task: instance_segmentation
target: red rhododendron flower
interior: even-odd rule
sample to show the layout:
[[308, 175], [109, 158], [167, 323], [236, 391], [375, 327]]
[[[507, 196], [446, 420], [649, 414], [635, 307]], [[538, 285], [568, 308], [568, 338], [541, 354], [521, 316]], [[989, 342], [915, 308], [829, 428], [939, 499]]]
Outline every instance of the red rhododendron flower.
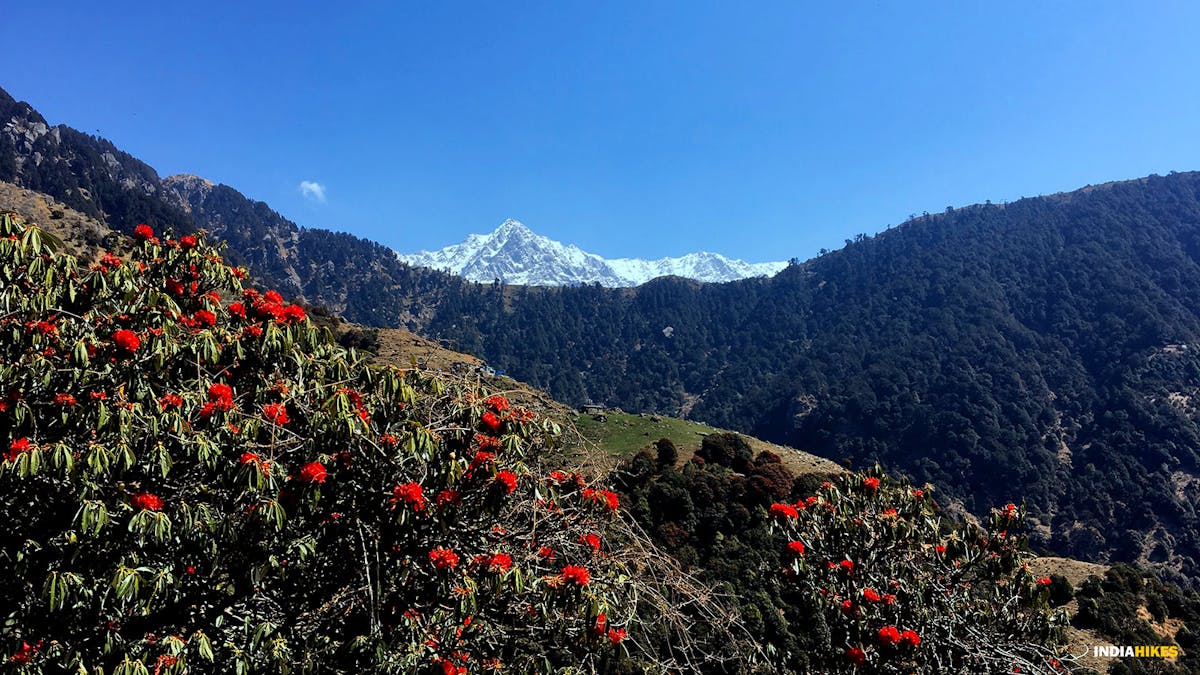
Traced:
[[208, 390], [208, 397], [212, 403], [213, 407], [222, 411], [229, 411], [234, 407], [232, 387], [224, 383], [213, 383]]
[[252, 337], [261, 337], [263, 333], [261, 326], [254, 325], [248, 326], [244, 329], [244, 333]]
[[946, 546], [944, 545], [937, 545], [934, 547], [937, 554], [944, 554], [946, 551]]
[[620, 629], [609, 629], [607, 633], [607, 637], [612, 645], [616, 645], [623, 641], [627, 636], [626, 629], [622, 628]]
[[393, 487], [393, 496], [391, 500], [393, 504], [403, 503], [412, 505], [414, 511], [422, 511], [425, 507], [427, 502], [423, 494], [423, 488], [419, 483], [412, 482]]
[[863, 478], [863, 488], [869, 493], [873, 493], [878, 490], [880, 483], [880, 479], [875, 477]]
[[327, 472], [324, 466], [318, 461], [313, 461], [301, 467], [300, 476], [300, 481], [308, 483], [321, 483], [325, 482], [327, 476]]
[[549, 475], [549, 480], [561, 485], [569, 480], [569, 476], [564, 472], [560, 470], [553, 470]]
[[441, 546], [430, 551], [428, 555], [430, 560], [437, 569], [453, 569], [458, 565], [459, 557], [456, 553], [449, 549]]
[[284, 425], [290, 422], [285, 405], [281, 403], [270, 403], [263, 406], [264, 417], [275, 424], [280, 425]]
[[847, 660], [856, 666], [860, 666], [864, 664], [866, 660], [866, 655], [863, 649], [859, 647], [851, 647], [847, 649], [845, 653]]
[[107, 393], [103, 391], [94, 391], [89, 393], [90, 400], [99, 401], [107, 401], [108, 397]]
[[490, 556], [487, 565], [488, 571], [495, 573], [504, 573], [510, 570], [512, 566], [512, 559], [510, 555], [505, 553], [497, 553]]
[[73, 395], [66, 393], [60, 393], [55, 396], [54, 401], [55, 404], [61, 406], [74, 406], [77, 402]]
[[1053, 583], [1051, 577], [1042, 577], [1037, 580], [1037, 584], [1044, 586], [1048, 586]]
[[163, 501], [157, 496], [151, 493], [145, 492], [132, 495], [130, 502], [133, 507], [138, 510], [160, 511], [163, 506]]
[[195, 237], [191, 235], [185, 235], [179, 238], [180, 247], [184, 249], [190, 249], [196, 247], [197, 241]]
[[551, 560], [553, 560], [555, 556], [554, 550], [549, 546], [540, 546], [538, 553], [539, 557], [545, 558]]
[[9, 451], [6, 455], [6, 460], [15, 461], [19, 455], [30, 450], [30, 443], [28, 438], [22, 437], [11, 442]]
[[881, 645], [890, 646], [896, 645], [900, 640], [900, 633], [895, 626], [890, 625], [882, 628], [878, 631], [878, 640]]
[[851, 560], [845, 559], [839, 563], [840, 568], [849, 573], [853, 573], [855, 567], [855, 563]]
[[516, 474], [509, 470], [505, 469], [498, 472], [495, 478], [498, 483], [502, 485], [506, 494], [510, 494], [515, 491], [518, 481]]
[[216, 325], [216, 316], [211, 312], [207, 310], [199, 310], [194, 313], [192, 318], [194, 323], [197, 325], [212, 327]]
[[289, 305], [283, 310], [283, 315], [287, 322], [293, 323], [297, 323], [305, 321], [307, 317], [303, 308], [297, 305]]
[[918, 633], [909, 629], [905, 629], [900, 635], [900, 642], [904, 645], [911, 647], [915, 647], [919, 646], [921, 639]]
[[459, 492], [451, 489], [447, 489], [439, 492], [435, 498], [435, 502], [438, 507], [442, 507], [451, 504], [459, 504], [461, 497]]
[[601, 540], [599, 536], [593, 533], [587, 533], [579, 537], [579, 541], [589, 547], [593, 553], [599, 552], [601, 545]]
[[261, 461], [260, 456], [255, 453], [247, 451], [242, 454], [240, 458], [240, 461], [242, 465], [254, 463], [256, 464]]
[[9, 657], [8, 662], [18, 664], [26, 664], [31, 662], [34, 656], [39, 650], [42, 643], [40, 641], [35, 645], [31, 645], [27, 642], [23, 641], [21, 647]]
[[852, 601], [848, 599], [842, 601], [840, 605], [840, 609], [843, 614], [849, 617], [854, 617], [856, 613], [854, 606]]
[[490, 408], [497, 413], [502, 412], [508, 409], [510, 404], [506, 398], [498, 395], [491, 395], [483, 401], [484, 405]]
[[227, 309], [231, 315], [244, 319], [246, 315], [246, 312], [244, 304], [240, 302], [234, 302], [229, 305]]
[[787, 550], [794, 555], [798, 557], [805, 553], [805, 546], [803, 542], [795, 540], [788, 543]]
[[481, 417], [483, 425], [493, 432], [499, 430], [502, 424], [500, 419], [491, 411], [487, 411]]
[[794, 519], [798, 518], [798, 512], [796, 508], [788, 504], [777, 503], [770, 505], [769, 512], [772, 517], [779, 519], [787, 518]]
[[145, 224], [139, 224], [134, 229], [134, 237], [139, 241], [146, 241], [154, 238], [154, 233], [151, 227]]
[[162, 396], [159, 400], [160, 405], [162, 410], [165, 410], [169, 408], [177, 408], [183, 405], [183, 400], [181, 396], [171, 393], [169, 393]]
[[607, 618], [605, 613], [599, 613], [596, 618], [593, 631], [597, 635], [602, 635], [605, 633], [607, 625]]
[[619, 506], [619, 497], [613, 492], [606, 489], [602, 490], [598, 490], [591, 488], [585, 488], [581, 493], [584, 500], [598, 503], [603, 505], [608, 509], [615, 512]]
[[922, 498], [924, 494], [922, 489], [914, 489], [912, 492], [912, 496], [917, 499], [918, 499]]
[[564, 581], [572, 582], [580, 586], [587, 585], [590, 581], [590, 574], [588, 570], [582, 566], [568, 565], [563, 567], [561, 574]]
[[283, 300], [282, 296], [277, 291], [269, 290], [263, 296], [264, 302], [272, 304], [282, 304]]
[[134, 353], [141, 347], [141, 341], [137, 334], [130, 330], [126, 329], [122, 329], [115, 332], [112, 337], [117, 346], [130, 353]]
[[878, 602], [881, 600], [881, 596], [873, 589], [868, 587], [862, 590], [862, 595], [863, 599], [872, 602]]

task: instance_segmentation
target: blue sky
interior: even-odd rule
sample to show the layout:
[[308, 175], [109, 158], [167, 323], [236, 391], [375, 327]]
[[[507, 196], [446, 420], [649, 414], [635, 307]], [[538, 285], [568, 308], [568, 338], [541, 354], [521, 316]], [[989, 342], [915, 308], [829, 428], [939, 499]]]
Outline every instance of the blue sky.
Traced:
[[1200, 3], [1190, 2], [675, 2], [243, 2], [196, 3], [7, 3], [0, 86], [38, 108], [49, 120], [103, 135], [167, 175], [186, 171], [228, 184], [303, 225], [349, 231], [406, 251], [441, 247], [515, 217], [541, 233], [607, 256], [655, 257], [705, 249], [751, 260], [806, 258], [860, 232], [873, 233], [917, 213], [989, 200], [1003, 201], [1153, 173], [1200, 169]]

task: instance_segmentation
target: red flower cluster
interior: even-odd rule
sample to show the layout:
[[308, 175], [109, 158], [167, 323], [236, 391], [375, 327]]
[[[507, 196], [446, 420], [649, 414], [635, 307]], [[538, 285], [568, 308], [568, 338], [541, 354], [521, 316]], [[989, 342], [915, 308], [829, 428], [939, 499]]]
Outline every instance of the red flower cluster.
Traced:
[[258, 293], [252, 289], [246, 289], [243, 293], [243, 297], [250, 302], [257, 317], [264, 320], [268, 319], [283, 325], [302, 322], [306, 320], [306, 314], [302, 307], [295, 305], [285, 305], [282, 296], [276, 291], [268, 291], [260, 297]]
[[450, 549], [442, 547], [437, 547], [429, 552], [428, 556], [432, 564], [439, 570], [449, 569], [453, 569], [457, 567], [459, 561], [459, 557], [455, 552]]
[[[393, 487], [393, 495], [390, 501], [394, 505], [403, 503], [412, 505], [414, 511], [423, 511], [427, 503], [423, 493], [423, 488], [419, 483], [413, 482], [404, 484]], [[439, 494], [439, 502], [441, 497]]]
[[60, 393], [55, 396], [54, 401], [55, 405], [62, 406], [74, 406], [77, 402], [74, 396], [68, 393]]
[[599, 536], [593, 533], [587, 533], [579, 537], [579, 541], [589, 547], [593, 553], [599, 552], [601, 545], [601, 540]]
[[879, 602], [882, 598], [874, 589], [867, 587], [862, 590], [862, 596], [864, 600], [871, 602]]
[[234, 408], [233, 393], [231, 387], [224, 383], [213, 383], [208, 390], [208, 396], [209, 400], [201, 409], [200, 414], [202, 418], [207, 419], [212, 416], [215, 411], [219, 410], [225, 413]]
[[486, 567], [489, 572], [498, 573], [506, 573], [512, 568], [512, 559], [510, 555], [505, 553], [497, 553], [490, 556], [487, 561]]
[[571, 565], [567, 565], [562, 568], [561, 575], [564, 582], [572, 582], [580, 586], [587, 585], [590, 581], [590, 574], [588, 570], [581, 566]]
[[31, 446], [28, 438], [23, 437], [13, 440], [10, 444], [10, 448], [5, 458], [10, 461], [14, 461], [23, 453], [29, 451]]
[[112, 338], [116, 345], [125, 351], [131, 354], [135, 353], [141, 347], [141, 341], [137, 334], [130, 330], [126, 329], [121, 329], [113, 333]]
[[607, 633], [607, 637], [613, 646], [617, 645], [623, 641], [627, 636], [627, 631], [623, 628], [618, 629], [609, 629]]
[[327, 477], [327, 472], [324, 466], [318, 461], [313, 461], [301, 467], [300, 476], [300, 481], [307, 483], [324, 483]]
[[270, 403], [263, 406], [264, 417], [270, 421], [277, 425], [284, 425], [290, 422], [287, 414], [286, 405], [279, 403]]
[[162, 410], [166, 410], [169, 408], [177, 408], [183, 405], [183, 400], [181, 396], [171, 393], [167, 393], [160, 398], [159, 402]]
[[598, 490], [591, 488], [585, 488], [582, 492], [582, 496], [585, 501], [590, 501], [604, 505], [609, 511], [616, 511], [619, 506], [619, 498], [617, 494], [607, 489]]
[[788, 504], [778, 503], [770, 505], [769, 512], [773, 518], [780, 519], [788, 518], [793, 519], [798, 518], [798, 510], [793, 506]]
[[864, 664], [866, 660], [866, 655], [864, 650], [859, 647], [849, 647], [845, 653], [846, 657], [849, 662], [856, 666], [860, 666]]
[[137, 510], [161, 511], [164, 502], [157, 496], [151, 493], [144, 492], [135, 494], [131, 498], [130, 503], [133, 508]]
[[210, 311], [201, 309], [195, 312], [191, 318], [180, 322], [189, 327], [213, 327], [216, 323], [216, 316]]
[[806, 549], [804, 543], [797, 540], [795, 540], [788, 543], [787, 550], [792, 554], [797, 557], [804, 555]]
[[154, 232], [147, 224], [139, 224], [134, 229], [133, 236], [138, 241], [148, 241], [154, 239]]
[[180, 248], [185, 249], [190, 249], [196, 247], [197, 241], [195, 237], [191, 235], [183, 235], [179, 240]]
[[876, 477], [868, 477], [863, 479], [863, 483], [862, 484], [865, 491], [869, 493], [874, 493], [878, 490], [880, 483], [880, 479]]
[[894, 625], [889, 625], [882, 628], [878, 631], [878, 640], [881, 645], [888, 646], [895, 646], [899, 644], [910, 647], [915, 647], [919, 646], [921, 640], [919, 634], [912, 630], [907, 629], [902, 632], [897, 629]]
[[493, 433], [499, 430], [502, 425], [501, 421], [497, 415], [490, 411], [483, 413], [481, 420], [484, 426]]
[[505, 492], [506, 494], [510, 494], [514, 492], [517, 486], [518, 480], [516, 474], [509, 470], [505, 469], [500, 471], [496, 474], [495, 479]]
[[483, 401], [483, 404], [498, 414], [508, 409], [510, 405], [507, 399], [498, 395], [491, 395]]

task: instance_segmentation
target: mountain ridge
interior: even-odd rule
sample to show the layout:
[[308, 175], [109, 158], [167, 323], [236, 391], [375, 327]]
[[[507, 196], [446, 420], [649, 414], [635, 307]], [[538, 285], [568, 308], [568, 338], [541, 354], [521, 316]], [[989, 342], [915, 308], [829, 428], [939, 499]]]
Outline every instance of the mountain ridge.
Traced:
[[608, 259], [535, 233], [516, 219], [506, 219], [491, 234], [470, 234], [463, 242], [436, 250], [408, 254], [397, 252], [397, 257], [407, 263], [451, 273], [475, 282], [489, 283], [497, 279], [506, 284], [541, 286], [559, 286], [597, 283], [607, 287], [625, 287], [638, 286], [658, 277], [677, 276], [704, 282], [727, 282], [755, 276], [770, 276], [786, 267], [786, 262], [749, 263], [708, 252], [696, 252], [677, 257], [664, 257], [659, 259], [623, 258]]

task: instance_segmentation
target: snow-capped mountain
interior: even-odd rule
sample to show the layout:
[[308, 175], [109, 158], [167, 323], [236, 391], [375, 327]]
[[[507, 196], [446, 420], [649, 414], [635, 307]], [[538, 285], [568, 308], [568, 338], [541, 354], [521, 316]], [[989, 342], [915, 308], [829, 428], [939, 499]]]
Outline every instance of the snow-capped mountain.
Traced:
[[652, 260], [625, 258], [607, 260], [599, 256], [536, 234], [517, 220], [508, 219], [490, 234], [470, 234], [464, 242], [435, 251], [410, 254], [396, 253], [399, 259], [413, 265], [443, 270], [474, 281], [489, 283], [498, 278], [505, 283], [523, 285], [568, 285], [598, 283], [610, 287], [636, 286], [657, 277], [672, 275], [709, 282], [721, 282], [757, 276], [772, 275], [786, 267], [786, 262], [749, 263], [706, 252], [693, 253], [681, 257]]

